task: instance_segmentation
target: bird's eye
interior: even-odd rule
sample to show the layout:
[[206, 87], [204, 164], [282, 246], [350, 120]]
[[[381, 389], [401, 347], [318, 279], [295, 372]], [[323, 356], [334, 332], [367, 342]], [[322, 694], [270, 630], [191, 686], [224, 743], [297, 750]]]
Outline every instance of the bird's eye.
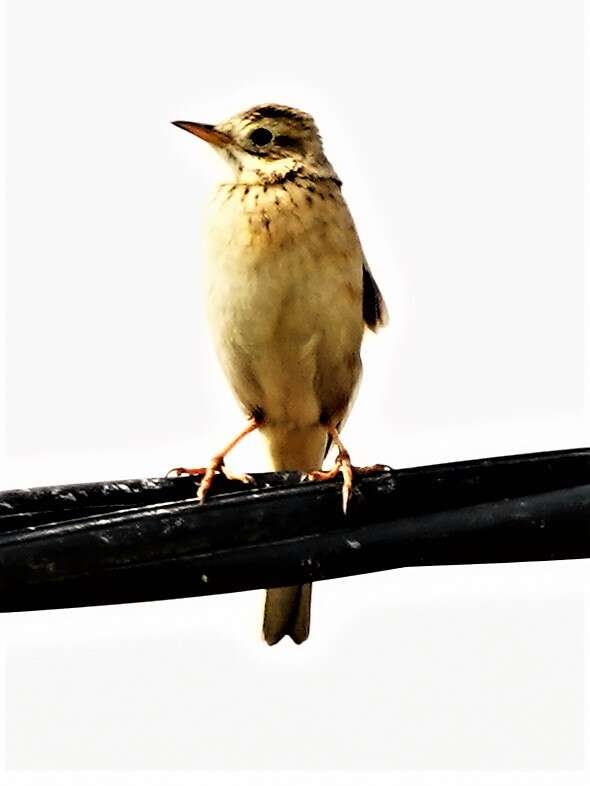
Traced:
[[254, 130], [250, 135], [250, 140], [255, 144], [259, 146], [263, 146], [268, 144], [272, 140], [273, 136], [271, 131], [265, 128], [261, 127]]

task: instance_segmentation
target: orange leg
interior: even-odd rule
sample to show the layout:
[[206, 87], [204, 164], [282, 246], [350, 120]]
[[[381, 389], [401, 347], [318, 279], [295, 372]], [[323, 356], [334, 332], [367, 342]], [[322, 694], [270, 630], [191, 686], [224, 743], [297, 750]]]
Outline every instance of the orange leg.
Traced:
[[331, 469], [326, 471], [320, 470], [315, 470], [306, 474], [306, 478], [313, 480], [330, 480], [336, 477], [341, 473], [343, 477], [342, 497], [343, 501], [343, 510], [346, 515], [349, 500], [351, 495], [353, 482], [353, 473], [366, 474], [384, 469], [383, 465], [373, 465], [365, 467], [353, 467], [349, 454], [342, 442], [336, 428], [330, 427], [328, 432], [333, 442], [339, 451], [334, 465]]
[[238, 480], [244, 483], [248, 483], [253, 482], [253, 478], [249, 475], [245, 474], [235, 474], [228, 470], [225, 465], [225, 456], [246, 436], [258, 428], [260, 424], [256, 420], [252, 418], [244, 429], [219, 452], [213, 456], [207, 467], [197, 468], [176, 467], [167, 472], [167, 476], [174, 472], [176, 476], [185, 475], [204, 475], [198, 489], [197, 497], [202, 504], [212, 484], [216, 473], [219, 472], [223, 473], [225, 477], [231, 480]]

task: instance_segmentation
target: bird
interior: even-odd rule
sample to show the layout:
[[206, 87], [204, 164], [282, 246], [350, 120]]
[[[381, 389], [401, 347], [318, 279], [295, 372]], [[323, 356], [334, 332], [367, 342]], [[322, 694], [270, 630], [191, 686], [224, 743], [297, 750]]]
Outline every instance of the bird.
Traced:
[[[375, 332], [388, 322], [387, 308], [367, 262], [352, 217], [342, 194], [342, 183], [325, 154], [320, 134], [311, 114], [279, 103], [259, 104], [216, 125], [189, 121], [173, 121], [174, 125], [205, 141], [229, 164], [230, 176], [217, 186], [210, 206], [206, 259], [203, 280], [207, 316], [220, 364], [247, 419], [245, 427], [203, 468], [174, 467], [173, 473], [203, 475], [197, 495], [203, 503], [217, 473], [248, 483], [249, 475], [232, 473], [225, 465], [225, 455], [248, 434], [258, 430], [265, 440], [272, 470], [298, 470], [311, 480], [326, 480], [342, 475], [342, 504], [345, 514], [353, 483], [353, 465], [339, 435], [355, 398], [361, 374], [360, 347], [366, 328]], [[270, 646], [288, 635], [298, 645], [310, 636], [311, 583], [300, 586], [266, 589], [262, 636]], [[321, 470], [330, 445], [334, 444], [338, 454], [332, 469]]]

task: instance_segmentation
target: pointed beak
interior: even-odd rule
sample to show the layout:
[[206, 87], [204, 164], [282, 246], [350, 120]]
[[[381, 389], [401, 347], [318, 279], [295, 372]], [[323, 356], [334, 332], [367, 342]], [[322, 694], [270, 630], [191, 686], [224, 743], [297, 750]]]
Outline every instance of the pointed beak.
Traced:
[[219, 147], [223, 147], [227, 145], [232, 141], [230, 136], [218, 130], [212, 125], [187, 121], [172, 121], [172, 124], [193, 134], [213, 145]]

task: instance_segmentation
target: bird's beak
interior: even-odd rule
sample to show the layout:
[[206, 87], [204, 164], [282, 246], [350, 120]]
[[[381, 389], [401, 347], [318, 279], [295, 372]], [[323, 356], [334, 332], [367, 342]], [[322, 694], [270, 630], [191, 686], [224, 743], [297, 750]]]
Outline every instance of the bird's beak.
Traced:
[[187, 121], [172, 121], [172, 124], [193, 134], [213, 145], [219, 147], [225, 147], [232, 141], [230, 136], [218, 130], [212, 125]]

